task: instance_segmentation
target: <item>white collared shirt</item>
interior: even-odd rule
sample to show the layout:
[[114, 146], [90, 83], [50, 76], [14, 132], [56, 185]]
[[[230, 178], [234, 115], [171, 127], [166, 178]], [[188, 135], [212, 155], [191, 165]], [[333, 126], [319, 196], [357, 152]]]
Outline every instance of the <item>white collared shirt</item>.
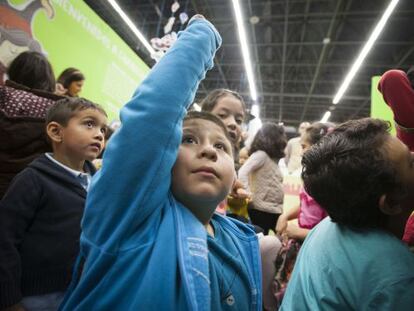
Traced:
[[53, 158], [53, 154], [51, 153], [45, 153], [46, 157], [53, 162], [63, 168], [75, 177], [87, 192], [91, 181], [91, 175], [90, 173], [86, 173], [75, 170], [65, 165]]

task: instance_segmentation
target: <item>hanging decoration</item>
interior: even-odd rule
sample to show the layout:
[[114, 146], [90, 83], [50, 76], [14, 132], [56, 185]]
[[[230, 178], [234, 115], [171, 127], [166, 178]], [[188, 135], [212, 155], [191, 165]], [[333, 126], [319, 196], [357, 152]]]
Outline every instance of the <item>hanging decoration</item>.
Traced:
[[183, 12], [179, 14], [179, 18], [182, 25], [183, 25], [187, 22], [189, 18], [187, 14], [188, 13]]
[[178, 1], [176, 1], [172, 4], [171, 9], [171, 10], [173, 14], [177, 12], [177, 11], [180, 7], [180, 3], [179, 5]]
[[[177, 39], [177, 33], [173, 29], [174, 25], [176, 21], [176, 14], [179, 10], [181, 6], [178, 1], [174, 1], [171, 6], [171, 14], [163, 28], [164, 36], [159, 38], [159, 37], [152, 38], [150, 41], [152, 46], [156, 52], [152, 55], [151, 55], [154, 60], [158, 62], [166, 52], [174, 43]], [[182, 11], [182, 12], [178, 14], [178, 20], [182, 26], [189, 20], [189, 16], [186, 12]]]

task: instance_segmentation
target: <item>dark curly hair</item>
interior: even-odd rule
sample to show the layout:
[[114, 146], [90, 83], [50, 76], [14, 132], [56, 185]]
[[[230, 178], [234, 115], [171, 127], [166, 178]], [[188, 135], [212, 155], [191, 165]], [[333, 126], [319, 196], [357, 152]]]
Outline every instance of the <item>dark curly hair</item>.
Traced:
[[283, 158], [285, 154], [284, 150], [287, 144], [287, 141], [285, 133], [284, 128], [274, 123], [269, 122], [264, 124], [254, 137], [253, 141], [249, 150], [249, 155], [250, 155], [259, 150], [266, 152], [269, 157], [274, 159], [278, 159]]
[[387, 216], [379, 210], [379, 199], [384, 194], [401, 192], [402, 187], [397, 178], [397, 174], [392, 162], [388, 158], [387, 151], [384, 146], [389, 136], [390, 123], [377, 119], [366, 118], [358, 120], [349, 121], [338, 126], [329, 134], [322, 138], [318, 144], [312, 146], [303, 156], [302, 162], [303, 166], [302, 176], [306, 190], [327, 212], [334, 222], [356, 228], [383, 228]]

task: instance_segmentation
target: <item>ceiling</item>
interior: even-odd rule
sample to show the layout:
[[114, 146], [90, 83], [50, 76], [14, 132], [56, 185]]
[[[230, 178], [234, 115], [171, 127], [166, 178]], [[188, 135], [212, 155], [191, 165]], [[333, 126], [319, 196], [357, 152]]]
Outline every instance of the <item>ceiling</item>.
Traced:
[[[245, 23], [259, 97], [260, 113], [262, 121], [281, 121], [288, 125], [297, 126], [299, 122], [320, 120], [326, 110], [332, 110], [331, 122], [340, 122], [354, 118], [369, 116], [370, 108], [371, 77], [392, 68], [408, 69], [414, 62], [414, 0], [401, 0], [342, 100], [338, 105], [332, 106], [332, 100], [346, 74], [390, 1], [384, 0], [239, 0], [244, 11]], [[249, 96], [249, 90], [238, 38], [231, 0], [178, 0], [181, 6], [176, 15], [184, 10], [190, 16], [196, 12], [202, 14], [214, 24], [223, 37], [223, 44], [216, 56], [214, 69], [210, 71], [198, 90], [196, 102], [205, 96], [208, 91], [222, 87], [238, 91], [243, 95], [249, 108], [252, 103]], [[164, 36], [163, 28], [170, 16], [172, 0], [117, 0], [118, 3], [148, 39]], [[138, 55], [151, 67], [154, 63], [144, 48], [106, 1], [96, 1], [89, 0], [84, 1], [113, 28]], [[256, 16], [260, 19], [255, 25], [250, 22], [251, 16]], [[172, 30], [178, 31], [182, 26], [177, 22]]]

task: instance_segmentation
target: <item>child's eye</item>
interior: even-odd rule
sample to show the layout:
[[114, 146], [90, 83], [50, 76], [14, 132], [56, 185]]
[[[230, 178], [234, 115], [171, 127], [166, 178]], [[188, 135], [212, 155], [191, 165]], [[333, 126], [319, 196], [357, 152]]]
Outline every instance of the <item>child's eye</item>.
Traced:
[[183, 137], [182, 142], [182, 144], [195, 144], [196, 142], [196, 140], [192, 137], [188, 136], [186, 137], [187, 136]]
[[85, 124], [88, 128], [93, 128], [94, 124], [94, 122], [92, 121], [86, 121]]
[[225, 144], [223, 143], [216, 143], [214, 146], [215, 148], [226, 151], [227, 149]]
[[227, 115], [222, 113], [223, 114], [218, 114], [218, 117], [221, 119], [226, 119], [227, 117]]
[[243, 123], [243, 119], [236, 119], [236, 123], [239, 125], [241, 125]]
[[107, 129], [108, 128], [105, 127], [101, 128], [101, 130], [102, 134], [106, 134], [107, 130]]

